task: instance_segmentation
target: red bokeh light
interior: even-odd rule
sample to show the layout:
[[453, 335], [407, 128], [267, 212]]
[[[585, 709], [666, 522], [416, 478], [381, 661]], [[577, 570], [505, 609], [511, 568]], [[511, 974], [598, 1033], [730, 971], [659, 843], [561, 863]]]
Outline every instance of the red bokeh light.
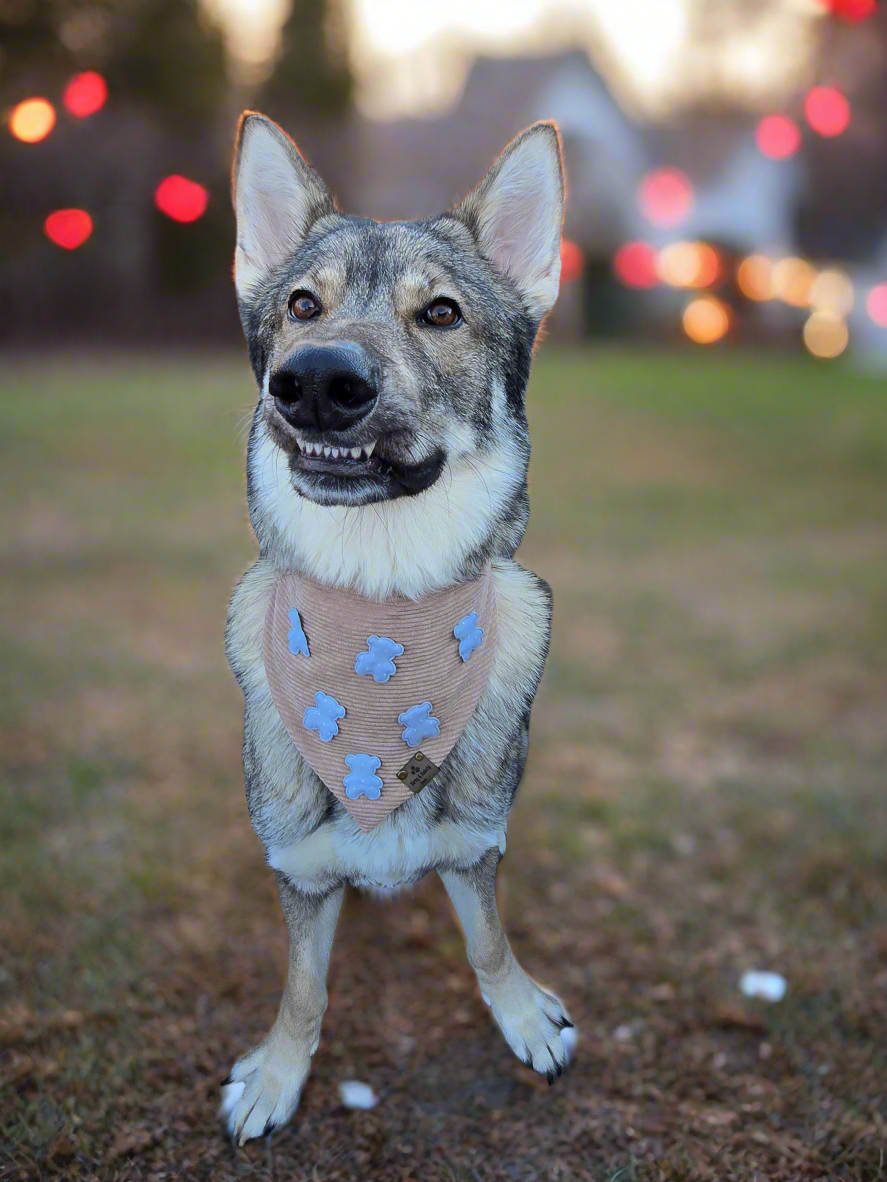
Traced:
[[887, 283], [883, 283], [874, 287], [869, 291], [866, 302], [866, 307], [869, 315], [874, 322], [883, 327], [887, 327]]
[[581, 248], [577, 243], [562, 237], [560, 252], [561, 260], [561, 282], [571, 282], [576, 280], [581, 276], [584, 265], [584, 256]]
[[812, 129], [824, 137], [834, 137], [845, 131], [850, 121], [850, 105], [845, 96], [837, 88], [822, 86], [813, 88], [807, 93], [804, 104], [804, 111], [808, 122]]
[[646, 242], [637, 241], [625, 244], [616, 252], [613, 262], [614, 272], [620, 281], [629, 286], [641, 288], [650, 288], [655, 286], [658, 281], [656, 266], [657, 251]]
[[70, 79], [63, 92], [63, 104], [70, 114], [78, 118], [85, 118], [97, 112], [106, 102], [108, 91], [104, 78], [96, 72], [90, 71], [75, 75]]
[[53, 243], [67, 250], [74, 250], [83, 244], [91, 235], [94, 224], [89, 214], [81, 209], [64, 209], [55, 211], [48, 215], [44, 223], [44, 232]]
[[833, 15], [851, 22], [857, 22], [872, 16], [877, 10], [877, 0], [821, 0], [828, 11]]
[[801, 145], [801, 132], [795, 121], [783, 115], [769, 115], [759, 121], [756, 131], [756, 140], [759, 150], [766, 156], [773, 159], [782, 159], [793, 155]]
[[157, 186], [154, 196], [158, 209], [173, 220], [185, 223], [195, 221], [203, 215], [208, 205], [209, 195], [205, 187], [180, 175], [166, 176]]
[[679, 170], [671, 168], [662, 168], [649, 173], [641, 182], [638, 197], [641, 210], [648, 221], [657, 226], [668, 227], [676, 225], [682, 221], [690, 211], [693, 201], [693, 188], [687, 176]]

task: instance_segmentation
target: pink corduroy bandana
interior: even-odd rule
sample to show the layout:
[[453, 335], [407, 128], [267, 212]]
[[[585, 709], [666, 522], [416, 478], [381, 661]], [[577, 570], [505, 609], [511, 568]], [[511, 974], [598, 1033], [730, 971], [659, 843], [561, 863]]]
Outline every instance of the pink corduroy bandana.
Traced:
[[478, 703], [492, 666], [496, 642], [496, 599], [491, 567], [475, 581], [430, 594], [417, 601], [398, 597], [376, 602], [349, 590], [324, 585], [295, 574], [279, 575], [274, 582], [265, 619], [264, 663], [274, 705], [296, 747], [331, 792], [346, 807], [363, 831], [369, 831], [430, 781], [459, 738]]

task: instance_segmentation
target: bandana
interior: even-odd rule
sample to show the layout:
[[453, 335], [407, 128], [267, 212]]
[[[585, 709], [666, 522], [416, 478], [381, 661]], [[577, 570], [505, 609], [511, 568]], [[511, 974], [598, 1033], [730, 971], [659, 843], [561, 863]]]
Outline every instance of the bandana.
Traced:
[[477, 580], [430, 594], [417, 601], [396, 597], [379, 602], [293, 574], [279, 575], [274, 582], [265, 618], [264, 661], [273, 702], [298, 751], [366, 833], [432, 780], [473, 714], [489, 676], [496, 645], [496, 599], [490, 566]]

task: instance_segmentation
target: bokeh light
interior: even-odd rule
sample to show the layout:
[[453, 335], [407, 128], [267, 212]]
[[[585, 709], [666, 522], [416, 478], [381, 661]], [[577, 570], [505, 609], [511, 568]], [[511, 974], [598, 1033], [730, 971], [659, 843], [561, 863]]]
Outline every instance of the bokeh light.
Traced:
[[107, 86], [103, 77], [95, 71], [87, 71], [73, 76], [65, 87], [62, 100], [67, 112], [78, 118], [86, 118], [101, 109], [107, 98]]
[[668, 227], [677, 225], [685, 219], [691, 210], [693, 202], [693, 188], [687, 176], [679, 170], [670, 168], [662, 168], [649, 173], [644, 178], [639, 188], [638, 199], [641, 211], [650, 223], [659, 227]]
[[185, 223], [195, 221], [203, 215], [207, 207], [209, 195], [205, 187], [178, 174], [165, 177], [158, 185], [155, 191], [155, 202], [159, 210], [173, 220]]
[[801, 145], [801, 133], [797, 123], [789, 117], [781, 115], [771, 115], [761, 118], [756, 129], [756, 142], [762, 154], [772, 159], [784, 159], [794, 154]]
[[8, 123], [11, 134], [18, 140], [28, 143], [35, 143], [44, 139], [49, 135], [56, 123], [56, 113], [52, 104], [44, 98], [25, 99], [12, 108], [8, 118]]
[[866, 301], [866, 309], [871, 319], [880, 326], [887, 327], [887, 282], [874, 286], [869, 292]]
[[699, 344], [712, 344], [723, 338], [730, 328], [730, 315], [726, 306], [719, 300], [712, 296], [703, 296], [691, 301], [684, 310], [682, 319], [683, 329], [689, 339]]
[[561, 282], [573, 282], [581, 276], [584, 265], [584, 256], [581, 247], [571, 240], [562, 237], [560, 250], [561, 262]]
[[703, 242], [690, 242], [682, 241], [670, 244], [660, 251], [656, 259], [657, 274], [662, 281], [671, 286], [682, 287], [707, 287], [715, 283], [719, 276], [721, 268], [719, 255], [711, 245]]
[[44, 223], [44, 232], [53, 243], [67, 250], [74, 250], [83, 244], [91, 235], [93, 228], [92, 218], [85, 210], [73, 208], [58, 210], [48, 215]]
[[817, 358], [828, 359], [839, 356], [846, 348], [849, 340], [849, 334], [844, 320], [839, 316], [823, 312], [813, 312], [804, 324], [803, 331], [803, 341], [809, 352]]
[[877, 10], [877, 0], [821, 0], [825, 8], [833, 15], [853, 23], [863, 20], [873, 15]]
[[646, 242], [636, 241], [623, 245], [615, 254], [613, 264], [615, 274], [620, 281], [628, 286], [643, 288], [650, 288], [656, 286], [658, 279], [656, 265], [656, 250]]
[[805, 97], [804, 110], [806, 118], [811, 128], [823, 137], [834, 137], [844, 132], [850, 121], [850, 104], [841, 91], [833, 87], [820, 86], [812, 88]]
[[774, 264], [771, 274], [773, 292], [775, 296], [791, 306], [800, 307], [809, 306], [813, 284], [816, 278], [816, 271], [809, 263], [802, 259], [794, 257], [789, 257], [780, 260]]
[[747, 299], [755, 301], [765, 301], [773, 298], [774, 294], [772, 281], [772, 261], [764, 255], [751, 255], [744, 259], [740, 264], [737, 270], [737, 283], [741, 292]]
[[844, 318], [852, 310], [854, 303], [854, 289], [852, 281], [846, 273], [837, 269], [823, 269], [816, 277], [810, 289], [810, 305], [813, 310]]

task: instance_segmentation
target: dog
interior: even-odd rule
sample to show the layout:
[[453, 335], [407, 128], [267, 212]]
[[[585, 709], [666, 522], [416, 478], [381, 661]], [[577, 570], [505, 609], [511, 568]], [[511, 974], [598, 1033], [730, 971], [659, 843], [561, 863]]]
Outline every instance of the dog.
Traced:
[[[505, 850], [508, 815], [525, 766], [531, 706], [546, 662], [551, 620], [551, 589], [512, 559], [529, 520], [527, 475], [530, 453], [525, 397], [535, 339], [558, 294], [564, 183], [558, 132], [553, 123], [535, 123], [509, 144], [474, 190], [450, 211], [437, 217], [385, 224], [339, 213], [324, 182], [281, 128], [261, 114], [246, 112], [239, 123], [232, 174], [236, 218], [235, 289], [259, 393], [247, 451], [247, 497], [260, 556], [232, 594], [226, 636], [228, 661], [245, 697], [244, 772], [250, 819], [274, 870], [290, 941], [288, 976], [278, 1016], [266, 1039], [238, 1060], [222, 1087], [221, 1117], [237, 1145], [271, 1132], [291, 1119], [319, 1042], [329, 955], [345, 887], [396, 889], [436, 870], [456, 910], [482, 995], [512, 1051], [553, 1083], [566, 1066], [574, 1032], [561, 1000], [532, 981], [515, 959], [498, 916], [494, 879]], [[408, 764], [395, 775], [373, 750], [375, 732], [353, 702], [390, 713], [410, 705], [408, 678], [419, 698], [426, 676], [436, 688], [407, 713], [402, 737], [392, 716], [383, 741], [402, 745]], [[302, 718], [290, 699], [316, 686], [318, 691]], [[355, 660], [344, 637], [349, 627], [368, 649]], [[362, 745], [370, 754], [348, 754], [349, 777], [317, 767], [345, 767], [343, 754]], [[390, 636], [368, 634], [377, 609]], [[419, 655], [429, 632], [434, 632], [434, 659]], [[406, 650], [395, 634], [415, 616]], [[434, 701], [443, 693], [453, 698], [445, 712]], [[443, 733], [460, 708], [467, 719]], [[322, 621], [320, 603], [328, 604], [334, 622]], [[343, 688], [329, 694], [325, 674]]]

